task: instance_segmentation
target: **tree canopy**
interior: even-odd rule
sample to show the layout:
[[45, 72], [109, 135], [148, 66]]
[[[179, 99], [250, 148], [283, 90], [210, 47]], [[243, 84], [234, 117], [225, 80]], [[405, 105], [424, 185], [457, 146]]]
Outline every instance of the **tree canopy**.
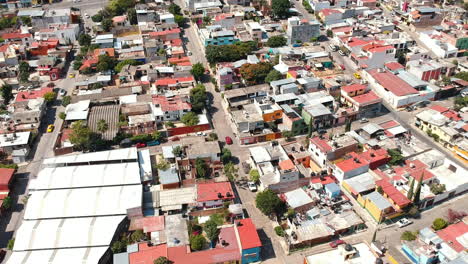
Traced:
[[205, 86], [201, 84], [199, 84], [190, 90], [190, 98], [192, 106], [192, 111], [199, 113], [201, 113], [204, 108], [206, 107], [207, 95]]
[[413, 232], [409, 231], [404, 231], [406, 232], [403, 232], [401, 236], [401, 240], [410, 241], [416, 240], [417, 236], [418, 235]]
[[57, 95], [53, 92], [48, 92], [44, 94], [44, 100], [49, 103], [54, 101], [56, 96]]
[[196, 80], [200, 80], [203, 75], [205, 71], [205, 69], [202, 63], [197, 63], [192, 66], [191, 73], [194, 77]]
[[443, 229], [448, 226], [448, 224], [446, 220], [442, 218], [437, 218], [433, 221], [432, 228], [437, 231]]
[[287, 39], [283, 36], [279, 35], [277, 36], [273, 36], [269, 38], [266, 44], [267, 44], [267, 46], [275, 48], [276, 47], [281, 47], [286, 45], [287, 43]]
[[389, 162], [390, 165], [395, 165], [399, 164], [403, 161], [404, 157], [402, 155], [401, 151], [398, 149], [388, 149], [388, 153], [391, 157], [391, 160]]
[[250, 176], [250, 180], [256, 183], [259, 181], [260, 175], [258, 170], [256, 169], [252, 169], [249, 174]]
[[201, 235], [195, 235], [190, 238], [190, 243], [191, 249], [197, 251], [203, 249], [206, 243], [206, 239]]
[[141, 62], [132, 59], [128, 59], [118, 62], [114, 68], [115, 71], [120, 73], [124, 66], [129, 65], [134, 65], [132, 66], [140, 65], [141, 63]]
[[28, 82], [30, 73], [30, 66], [28, 62], [22, 61], [19, 65], [19, 77], [18, 75], [19, 81], [23, 83]]
[[230, 45], [220, 45], [222, 46], [214, 45], [208, 45], [205, 50], [206, 57], [209, 63], [228, 62], [235, 61], [246, 58], [250, 54], [257, 49], [257, 43], [252, 41], [246, 42], [240, 42]]
[[240, 71], [242, 77], [246, 81], [248, 85], [253, 85], [260, 84], [265, 82], [265, 79], [269, 73], [273, 68], [272, 64], [271, 64], [267, 62], [261, 62], [257, 64], [248, 64], [248, 63], [241, 66]]
[[272, 69], [274, 70], [271, 70], [265, 78], [265, 82], [267, 83], [271, 83], [270, 82], [282, 79], [282, 74], [276, 70]]
[[4, 100], [4, 104], [6, 105], [10, 104], [9, 103], [13, 98], [12, 90], [12, 86], [8, 84], [4, 84], [0, 89], [0, 92]]
[[182, 116], [181, 121], [187, 126], [194, 126], [198, 124], [199, 122], [199, 118], [197, 114], [193, 112], [189, 112]]
[[290, 4], [289, 0], [272, 0], [272, 2], [271, 6], [273, 15], [279, 18], [284, 18], [288, 16], [289, 12], [289, 8], [291, 7], [291, 2]]
[[116, 61], [115, 59], [107, 55], [99, 55], [97, 64], [96, 69], [99, 72], [103, 72], [114, 69]]
[[162, 256], [158, 257], [155, 261], [154, 259], [153, 264], [172, 264], [173, 262], [166, 258], [167, 257]]
[[91, 44], [91, 40], [92, 40], [90, 35], [85, 33], [84, 34], [80, 34], [79, 39], [78, 37], [78, 41], [80, 45], [81, 46], [89, 46]]
[[217, 237], [218, 239], [219, 232], [218, 227], [216, 222], [212, 220], [208, 220], [205, 224], [203, 228], [206, 234], [208, 239], [212, 242], [216, 241]]
[[205, 178], [207, 173], [208, 168], [204, 160], [200, 158], [197, 158], [195, 161], [195, 167], [197, 175], [197, 178]]
[[268, 189], [264, 191], [257, 194], [255, 201], [256, 203], [256, 207], [263, 213], [268, 216], [273, 214], [274, 213], [278, 215], [282, 213], [285, 209], [285, 207], [284, 202], [279, 199], [278, 195], [273, 192], [272, 190]]

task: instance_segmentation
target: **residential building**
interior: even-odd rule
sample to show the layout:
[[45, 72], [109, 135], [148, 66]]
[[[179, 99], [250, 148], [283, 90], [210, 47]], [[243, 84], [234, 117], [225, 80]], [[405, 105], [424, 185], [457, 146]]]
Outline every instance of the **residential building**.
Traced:
[[333, 174], [337, 180], [341, 182], [346, 179], [359, 175], [368, 171], [370, 162], [364, 158], [352, 151], [349, 155], [350, 158], [347, 159], [334, 164], [332, 168], [333, 170]]
[[445, 39], [441, 32], [433, 30], [431, 31], [424, 31], [419, 33], [420, 40], [439, 58], [452, 58], [456, 57], [458, 53], [458, 49], [452, 44]]
[[377, 263], [376, 260], [375, 254], [367, 243], [358, 243], [360, 244], [350, 245], [351, 244], [340, 245], [335, 249], [328, 251], [304, 257], [304, 264], [329, 263], [344, 264], [350, 262], [354, 264], [362, 264]]
[[298, 17], [292, 17], [288, 19], [287, 32], [288, 42], [289, 44], [309, 42], [311, 38], [317, 38], [320, 34], [320, 22], [313, 20], [312, 21], [302, 20]]
[[325, 9], [321, 9], [318, 13], [318, 15], [321, 20], [326, 25], [330, 25], [334, 24], [341, 23], [344, 21], [343, 17], [343, 13], [341, 10], [328, 8], [323, 8]]
[[245, 26], [252, 39], [253, 40], [258, 42], [261, 43], [263, 39], [263, 35], [265, 31], [265, 29], [257, 22], [247, 22], [249, 23], [245, 23]]
[[331, 139], [330, 140], [324, 137], [314, 137], [310, 139], [309, 150], [311, 154], [312, 159], [322, 168], [326, 167], [327, 162], [336, 160], [341, 158], [345, 155], [351, 152], [357, 151], [358, 147], [358, 142], [352, 137], [346, 134], [340, 136], [336, 136]]
[[224, 203], [233, 201], [235, 198], [235, 193], [234, 193], [230, 182], [215, 182], [211, 183], [197, 183], [197, 207], [205, 209], [208, 208], [214, 208], [223, 207]]
[[351, 59], [359, 68], [368, 69], [383, 68], [384, 64], [390, 61], [396, 61], [395, 54], [395, 48], [391, 45], [384, 45], [375, 43], [371, 43], [361, 47], [361, 52], [356, 54], [357, 53], [351, 53]]
[[238, 132], [252, 132], [262, 130], [264, 127], [264, 120], [262, 114], [259, 112], [257, 107], [253, 104], [243, 105], [243, 110], [231, 111], [231, 118], [232, 122], [236, 125]]
[[205, 28], [199, 30], [200, 36], [200, 38], [202, 42], [205, 46], [212, 45], [228, 45], [233, 44], [239, 41], [234, 32], [235, 31], [225, 29], [218, 25], [214, 26], [209, 26]]
[[412, 74], [419, 78], [420, 80], [427, 81], [434, 80], [438, 80], [443, 76], [443, 72], [446, 72], [446, 69], [440, 64], [434, 61], [423, 60], [420, 60], [416, 61], [411, 61], [407, 62], [408, 67], [407, 71]]
[[335, 118], [333, 114], [328, 107], [327, 107], [322, 104], [317, 104], [313, 105], [309, 105], [305, 106], [302, 110], [302, 116], [304, 120], [307, 125], [310, 125], [310, 122], [313, 122], [313, 126], [314, 130], [317, 130], [321, 128], [329, 127], [333, 125], [335, 121]]
[[69, 45], [75, 43], [78, 39], [78, 37], [80, 32], [80, 28], [79, 24], [55, 24], [47, 26], [48, 28], [41, 29], [35, 33], [35, 39], [39, 40], [58, 39], [60, 44], [65, 45]]
[[443, 17], [442, 11], [435, 7], [423, 6], [418, 6], [414, 7], [412, 12], [410, 13], [409, 20], [412, 24], [415, 27], [423, 27], [437, 26], [441, 24]]
[[11, 33], [5, 33], [1, 35], [1, 38], [5, 40], [6, 43], [14, 44], [18, 44], [23, 46], [28, 47], [33, 43], [33, 37], [31, 33], [24, 33], [15, 32]]
[[250, 218], [246, 218], [235, 221], [235, 229], [238, 237], [240, 241], [241, 255], [242, 258], [241, 263], [251, 263], [261, 261], [261, 250], [262, 244], [258, 234], [255, 226]]
[[323, 9], [329, 9], [330, 7], [330, 3], [329, 1], [319, 0], [310, 0], [309, 3], [314, 11], [316, 13], [320, 12]]
[[415, 122], [416, 126], [420, 128], [422, 131], [431, 133], [431, 135], [437, 135], [438, 140], [440, 140], [444, 146], [451, 148], [458, 144], [456, 140], [462, 135], [454, 127], [449, 125], [451, 119], [442, 113], [436, 110], [432, 109], [427, 109], [417, 114]]
[[153, 96], [153, 99], [152, 99], [154, 106], [153, 112], [155, 116], [157, 122], [166, 121], [171, 121], [180, 120], [180, 118], [191, 110], [192, 108], [191, 104], [188, 102], [188, 98], [183, 98], [179, 96], [173, 96], [169, 97], [161, 95]]
[[340, 99], [344, 104], [353, 108], [353, 110], [358, 112], [357, 118], [365, 117], [369, 117], [377, 115], [381, 110], [382, 98], [376, 95], [373, 91], [369, 91], [368, 86], [361, 84], [354, 84], [341, 87], [341, 95]]

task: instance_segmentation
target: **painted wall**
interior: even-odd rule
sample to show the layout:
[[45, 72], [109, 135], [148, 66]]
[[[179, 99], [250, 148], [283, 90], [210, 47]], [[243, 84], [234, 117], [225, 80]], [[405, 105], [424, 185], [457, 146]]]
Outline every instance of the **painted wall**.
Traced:
[[245, 249], [242, 250], [242, 262], [243, 264], [248, 263], [257, 262], [261, 260], [260, 256], [261, 248], [259, 247], [255, 248]]

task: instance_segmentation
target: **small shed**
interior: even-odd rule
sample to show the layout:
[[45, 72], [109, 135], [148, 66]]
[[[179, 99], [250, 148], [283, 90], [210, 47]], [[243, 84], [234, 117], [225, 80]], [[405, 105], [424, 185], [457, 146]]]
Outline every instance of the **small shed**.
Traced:
[[339, 186], [335, 183], [328, 183], [330, 184], [326, 184], [324, 187], [328, 197], [333, 198], [339, 196], [341, 194], [341, 190]]

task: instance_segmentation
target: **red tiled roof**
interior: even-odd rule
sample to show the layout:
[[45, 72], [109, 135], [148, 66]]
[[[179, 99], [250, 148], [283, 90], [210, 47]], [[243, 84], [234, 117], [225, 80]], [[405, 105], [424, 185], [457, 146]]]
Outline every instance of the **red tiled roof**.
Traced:
[[178, 96], [176, 96], [169, 98], [166, 97], [161, 95], [157, 95], [152, 98], [153, 103], [159, 105], [164, 112], [169, 111], [191, 110], [192, 108], [191, 104], [185, 101], [181, 98]]
[[[234, 197], [234, 193], [231, 186], [230, 182], [217, 182], [213, 183], [201, 183], [197, 184], [197, 201], [200, 202], [211, 201], [223, 199], [233, 199]], [[218, 194], [220, 193], [223, 197], [219, 198]], [[231, 196], [227, 197], [229, 192]]]
[[397, 96], [403, 96], [412, 94], [416, 94], [419, 92], [407, 83], [392, 73], [387, 71], [379, 72], [377, 69], [369, 70], [369, 74], [381, 85], [386, 89], [391, 92]]
[[468, 131], [468, 124], [466, 125], [465, 125], [461, 128], [464, 129], [466, 131]]
[[419, 160], [415, 159], [417, 160], [407, 160], [405, 161], [405, 165], [401, 167], [395, 167], [394, 170], [396, 175], [401, 175], [409, 173], [411, 177], [417, 181], [419, 181], [420, 177], [423, 176], [423, 181], [429, 180], [430, 179], [434, 177], [434, 175], [429, 171], [427, 169], [428, 166]]
[[233, 18], [234, 16], [233, 14], [229, 13], [222, 13], [215, 16], [215, 21], [219, 21], [227, 18]]
[[315, 145], [323, 152], [328, 153], [326, 152], [331, 152], [333, 149], [325, 140], [320, 138], [321, 137], [315, 137], [311, 139], [310, 138], [311, 143]]
[[161, 36], [170, 34], [179, 33], [181, 32], [180, 28], [176, 28], [172, 29], [163, 31], [151, 32], [148, 34], [152, 37], [157, 36]]
[[33, 36], [29, 33], [5, 33], [4, 35], [3, 33], [1, 37], [6, 40], [9, 39], [19, 39], [26, 38], [30, 38]]
[[127, 16], [126, 15], [122, 15], [120, 16], [116, 16], [112, 18], [112, 22], [117, 23], [124, 22], [127, 18]]
[[375, 103], [382, 101], [383, 100], [372, 91], [367, 92], [369, 93], [365, 93], [361, 95], [356, 96], [352, 98], [353, 100], [360, 104]]
[[369, 162], [361, 157], [360, 157], [355, 153], [353, 152], [349, 154], [354, 157], [340, 162], [335, 165], [340, 168], [343, 172], [346, 172], [369, 165]]
[[324, 8], [326, 9], [322, 9], [320, 12], [325, 16], [328, 16], [332, 14], [334, 14], [343, 13], [338, 10], [334, 9]]
[[188, 76], [190, 77], [171, 78], [167, 78], [161, 79], [156, 80], [155, 85], [158, 86], [163, 86], [174, 85], [178, 83], [180, 83], [193, 82], [194, 80], [193, 76]]
[[327, 176], [323, 177], [323, 181], [319, 176], [315, 176], [311, 178], [311, 183], [313, 184], [318, 183], [322, 183], [320, 184], [325, 185], [331, 183], [335, 183], [335, 179], [333, 177], [329, 176]]
[[15, 172], [15, 169], [1, 168], [0, 169], [0, 190], [4, 191], [8, 191], [9, 189], [8, 185], [12, 179]]
[[16, 97], [16, 102], [20, 102], [38, 98], [42, 97], [48, 92], [52, 92], [53, 90], [53, 88], [44, 87], [39, 90], [25, 91], [19, 91]]
[[393, 120], [389, 120], [389, 121], [382, 123], [381, 123], [378, 125], [384, 129], [387, 129], [395, 127], [400, 125], [397, 121]]
[[389, 156], [387, 150], [382, 148], [378, 148], [380, 149], [370, 149], [360, 154], [360, 157], [370, 162], [370, 163], [378, 161], [384, 159], [389, 158]]
[[293, 162], [289, 159], [285, 160], [284, 160], [280, 162], [279, 161], [279, 166], [281, 170], [285, 171], [286, 170], [291, 170], [295, 169], [295, 166]]
[[443, 115], [452, 120], [457, 121], [463, 120], [462, 119], [456, 111], [450, 110], [444, 113], [443, 114]]
[[190, 62], [190, 58], [188, 57], [183, 57], [179, 58], [173, 57], [175, 58], [169, 58], [168, 61], [170, 64], [176, 64]]
[[165, 217], [163, 216], [150, 216], [148, 217], [144, 217], [133, 219], [131, 221], [129, 229], [130, 231], [141, 230], [146, 233], [151, 232], [164, 230], [165, 224]]
[[6, 52], [9, 46], [9, 44], [5, 44], [5, 45], [0, 46], [0, 52]]
[[405, 67], [399, 63], [397, 62], [389, 62], [384, 65], [390, 70], [393, 71], [400, 69], [404, 69]]
[[115, 52], [114, 48], [103, 48], [101, 49], [95, 49], [93, 53], [93, 55], [96, 59], [97, 58], [101, 55], [108, 55], [109, 57], [113, 57], [115, 56]]
[[236, 228], [238, 232], [242, 250], [245, 250], [253, 248], [261, 247], [262, 245], [258, 234], [255, 226], [250, 218], [245, 218], [247, 219], [242, 219], [237, 221], [236, 224]]
[[137, 245], [139, 250], [138, 252], [134, 252], [129, 254], [129, 263], [134, 264], [140, 264], [153, 263], [154, 260], [162, 256], [167, 257], [167, 246], [166, 244], [162, 244], [155, 246], [148, 246], [148, 243], [144, 242]]
[[334, 33], [341, 32], [351, 32], [353, 29], [353, 27], [347, 26], [345, 27], [340, 27], [332, 29], [332, 30]]
[[365, 45], [372, 42], [373, 41], [368, 40], [364, 40], [356, 37], [351, 38], [348, 42], [347, 41], [348, 46], [352, 47], [361, 46]]
[[403, 194], [394, 187], [391, 183], [384, 179], [375, 182], [377, 186], [383, 187], [382, 188], [383, 192], [396, 204], [400, 207], [404, 207], [412, 202]]
[[349, 85], [341, 87], [342, 90], [348, 93], [349, 93], [361, 90], [365, 90], [367, 87], [366, 85], [360, 84], [352, 84], [350, 85]]
[[384, 52], [388, 50], [393, 49], [394, 47], [390, 45], [384, 45], [377, 43], [373, 43], [366, 45], [362, 47], [362, 51], [363, 50], [373, 53], [378, 52]]
[[443, 113], [449, 111], [449, 109], [445, 107], [438, 105], [437, 105], [430, 106], [430, 109], [432, 109], [441, 113]]
[[447, 227], [443, 229], [436, 232], [438, 236], [450, 245], [455, 251], [460, 252], [464, 250], [465, 250], [464, 246], [457, 241], [457, 238], [463, 235], [468, 232], [468, 225], [463, 222], [458, 222], [458, 223], [450, 225]]

